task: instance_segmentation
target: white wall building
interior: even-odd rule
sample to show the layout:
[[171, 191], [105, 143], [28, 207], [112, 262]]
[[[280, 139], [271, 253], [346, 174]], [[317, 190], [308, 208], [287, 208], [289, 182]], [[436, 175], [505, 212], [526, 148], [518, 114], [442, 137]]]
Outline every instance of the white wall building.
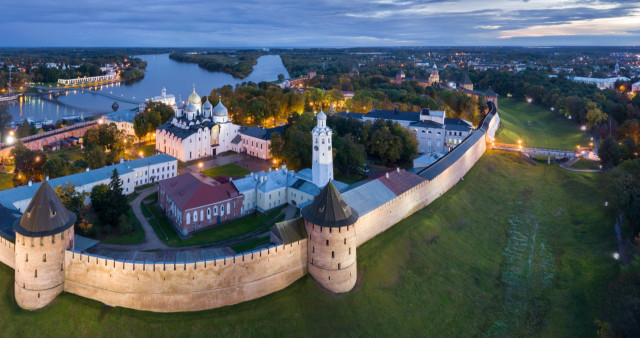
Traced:
[[[77, 191], [90, 193], [93, 187], [100, 184], [107, 184], [110, 182], [114, 169], [116, 169], [123, 185], [123, 194], [129, 194], [133, 193], [135, 188], [139, 186], [163, 180], [177, 175], [177, 159], [163, 154], [148, 157], [120, 163], [71, 175], [48, 180], [52, 188], [69, 183], [75, 185]], [[25, 210], [41, 183], [33, 183], [33, 184], [6, 190], [0, 191], [0, 204], [5, 207], [11, 209], [15, 209], [21, 213]], [[89, 203], [89, 197], [84, 202]]]
[[592, 84], [596, 85], [600, 90], [609, 89], [613, 89], [617, 81], [630, 81], [630, 79], [626, 77], [601, 78], [579, 77], [568, 77], [568, 79], [578, 82]]

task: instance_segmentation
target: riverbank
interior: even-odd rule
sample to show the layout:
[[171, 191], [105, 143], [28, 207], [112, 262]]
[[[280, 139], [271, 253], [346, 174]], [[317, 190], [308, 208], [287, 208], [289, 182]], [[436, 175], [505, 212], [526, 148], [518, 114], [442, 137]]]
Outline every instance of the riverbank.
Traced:
[[254, 51], [244, 51], [242, 52], [209, 52], [201, 54], [187, 54], [179, 52], [174, 52], [169, 54], [169, 58], [178, 62], [193, 63], [206, 70], [212, 72], [224, 72], [231, 75], [236, 78], [245, 79], [253, 70], [253, 66], [257, 65], [257, 59], [265, 53]]

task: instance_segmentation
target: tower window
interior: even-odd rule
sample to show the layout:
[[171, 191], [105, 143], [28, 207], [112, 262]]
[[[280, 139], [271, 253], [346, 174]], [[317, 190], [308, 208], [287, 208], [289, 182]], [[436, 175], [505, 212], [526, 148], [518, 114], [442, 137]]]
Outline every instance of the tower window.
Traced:
[[335, 258], [335, 253], [336, 252], [332, 251], [332, 258]]
[[329, 246], [329, 240], [326, 240], [326, 246]]
[[46, 254], [43, 254], [43, 262], [44, 262], [48, 261], [46, 259]]

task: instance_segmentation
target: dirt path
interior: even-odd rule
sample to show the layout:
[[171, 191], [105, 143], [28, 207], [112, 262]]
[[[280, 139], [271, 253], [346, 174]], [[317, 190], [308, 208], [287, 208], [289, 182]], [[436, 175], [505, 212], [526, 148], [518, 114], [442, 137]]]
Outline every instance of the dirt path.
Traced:
[[574, 164], [578, 162], [581, 158], [577, 157], [570, 160], [563, 164], [559, 165], [561, 168], [569, 171], [580, 172], [602, 172], [602, 170], [598, 169], [579, 169], [571, 168]]

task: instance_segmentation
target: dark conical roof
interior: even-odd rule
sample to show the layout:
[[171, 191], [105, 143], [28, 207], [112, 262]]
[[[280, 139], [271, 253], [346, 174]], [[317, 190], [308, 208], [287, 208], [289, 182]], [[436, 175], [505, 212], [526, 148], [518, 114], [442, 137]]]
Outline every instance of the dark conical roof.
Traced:
[[37, 237], [50, 235], [59, 233], [74, 225], [76, 218], [75, 214], [66, 209], [62, 202], [48, 183], [49, 182], [43, 181], [31, 200], [23, 215], [14, 224], [14, 229], [16, 232], [26, 236]]
[[302, 215], [304, 219], [316, 225], [327, 227], [339, 227], [351, 225], [355, 223], [359, 216], [356, 210], [353, 210], [344, 200], [333, 184], [330, 181], [321, 192], [315, 197], [313, 202], [302, 210]]
[[466, 72], [463, 78], [460, 83], [461, 84], [472, 84], [472, 81], [470, 79], [468, 74]]
[[498, 96], [498, 94], [493, 91], [493, 90], [490, 86], [489, 89], [483, 94], [486, 96]]

